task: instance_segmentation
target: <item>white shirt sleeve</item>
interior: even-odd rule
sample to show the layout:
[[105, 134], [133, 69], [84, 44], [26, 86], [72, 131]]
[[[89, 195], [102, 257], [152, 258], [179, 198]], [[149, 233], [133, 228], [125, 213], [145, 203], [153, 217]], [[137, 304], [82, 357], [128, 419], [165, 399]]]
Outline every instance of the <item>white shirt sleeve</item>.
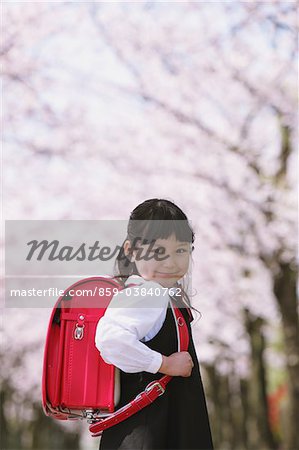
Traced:
[[[159, 331], [165, 319], [169, 297], [168, 293], [160, 284], [150, 281], [145, 281], [141, 285], [123, 290], [116, 294], [111, 301], [104, 315], [99, 321], [97, 325], [95, 340], [96, 346], [105, 362], [112, 364], [124, 371], [130, 373], [144, 371], [152, 373], [156, 373], [159, 369], [162, 363], [162, 354], [151, 349], [141, 342], [147, 335], [151, 338]], [[143, 295], [151, 289], [160, 295]], [[146, 291], [141, 291], [142, 287]]]

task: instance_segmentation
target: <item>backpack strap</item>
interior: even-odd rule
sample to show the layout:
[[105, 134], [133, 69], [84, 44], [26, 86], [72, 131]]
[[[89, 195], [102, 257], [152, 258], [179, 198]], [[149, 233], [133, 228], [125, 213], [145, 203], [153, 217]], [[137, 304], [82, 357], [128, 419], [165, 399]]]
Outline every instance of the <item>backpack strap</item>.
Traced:
[[[116, 411], [108, 417], [97, 422], [91, 425], [89, 429], [92, 434], [92, 437], [100, 436], [103, 431], [123, 421], [139, 411], [149, 405], [165, 392], [166, 386], [172, 378], [172, 376], [164, 375], [160, 379], [150, 382], [143, 391], [136, 396], [132, 401]], [[179, 351], [187, 351], [189, 343], [189, 334], [186, 322], [180, 310], [171, 302], [171, 305], [175, 318], [178, 337], [178, 343]]]

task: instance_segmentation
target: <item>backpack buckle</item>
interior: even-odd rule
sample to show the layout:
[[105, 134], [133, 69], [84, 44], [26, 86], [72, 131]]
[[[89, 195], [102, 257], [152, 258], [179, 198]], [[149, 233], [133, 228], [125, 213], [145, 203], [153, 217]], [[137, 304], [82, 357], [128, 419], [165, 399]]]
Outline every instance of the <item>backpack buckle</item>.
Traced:
[[148, 392], [155, 388], [156, 387], [158, 387], [159, 391], [158, 396], [160, 396], [164, 394], [165, 390], [165, 388], [161, 385], [159, 381], [153, 381], [146, 386], [145, 391]]
[[80, 326], [77, 322], [74, 332], [74, 339], [79, 340], [81, 340], [83, 338], [84, 332], [84, 325], [82, 325]]

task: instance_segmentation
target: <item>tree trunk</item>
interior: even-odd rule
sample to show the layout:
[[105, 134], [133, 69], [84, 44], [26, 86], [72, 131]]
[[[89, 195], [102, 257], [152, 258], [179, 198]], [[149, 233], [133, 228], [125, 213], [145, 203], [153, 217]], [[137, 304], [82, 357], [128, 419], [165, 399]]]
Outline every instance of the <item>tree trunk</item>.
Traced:
[[282, 319], [282, 324], [285, 347], [285, 351], [287, 359], [287, 366], [289, 382], [289, 433], [286, 439], [286, 446], [287, 450], [295, 450], [299, 449], [299, 436], [298, 429], [299, 407], [299, 326], [297, 306], [297, 298], [296, 294], [297, 290], [296, 282], [298, 269], [287, 263], [280, 263], [280, 268], [279, 273], [275, 274], [274, 281], [274, 292], [277, 299]]
[[247, 450], [246, 442], [244, 444], [243, 429], [244, 416], [242, 410], [242, 402], [240, 398], [240, 392], [233, 389], [230, 381], [237, 376], [233, 372], [227, 375], [222, 375], [216, 371], [215, 366], [205, 366], [205, 370], [208, 378], [208, 390], [209, 398], [212, 403], [210, 410], [211, 412], [210, 416], [213, 439], [215, 449], [228, 450]]
[[248, 448], [249, 450], [248, 428], [248, 424], [250, 419], [250, 412], [248, 400], [248, 380], [246, 379], [240, 379], [240, 393], [242, 409], [242, 421], [241, 428], [242, 433], [241, 435], [243, 447], [247, 450]]
[[215, 367], [208, 365], [204, 366], [207, 375], [208, 381], [208, 391], [209, 397], [212, 403], [213, 408], [209, 408], [211, 423], [212, 435], [215, 448], [221, 448], [222, 435], [221, 432], [221, 407], [219, 391], [219, 382], [217, 373]]
[[4, 405], [6, 401], [5, 388], [4, 382], [1, 390], [0, 393], [0, 417], [1, 437], [1, 443], [4, 450], [8, 447], [8, 443], [7, 439], [8, 435], [8, 426], [6, 416], [5, 417]]
[[267, 399], [265, 369], [263, 357], [265, 346], [265, 342], [262, 330], [264, 320], [258, 317], [254, 317], [248, 310], [245, 310], [245, 325], [250, 338], [252, 357], [251, 361], [252, 365], [251, 378], [249, 386], [249, 401], [250, 415], [249, 428], [250, 446], [255, 449], [272, 449], [277, 448], [277, 446], [269, 424], [269, 415]]
[[235, 448], [236, 439], [234, 434], [236, 429], [234, 421], [234, 417], [232, 413], [232, 407], [231, 394], [229, 382], [229, 375], [221, 375], [220, 378], [221, 395], [222, 415], [222, 430], [223, 442], [221, 448], [230, 450]]

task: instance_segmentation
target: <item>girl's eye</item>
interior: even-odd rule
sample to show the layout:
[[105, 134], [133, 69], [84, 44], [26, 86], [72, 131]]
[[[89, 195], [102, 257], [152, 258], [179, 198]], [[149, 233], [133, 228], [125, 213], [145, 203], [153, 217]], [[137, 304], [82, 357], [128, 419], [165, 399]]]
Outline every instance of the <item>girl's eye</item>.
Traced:
[[151, 253], [159, 254], [163, 253], [163, 247], [158, 247], [160, 248], [157, 248], [153, 250], [151, 250]]
[[180, 248], [182, 249], [178, 249], [177, 252], [183, 254], [181, 253], [185, 253], [188, 251], [186, 249]]

